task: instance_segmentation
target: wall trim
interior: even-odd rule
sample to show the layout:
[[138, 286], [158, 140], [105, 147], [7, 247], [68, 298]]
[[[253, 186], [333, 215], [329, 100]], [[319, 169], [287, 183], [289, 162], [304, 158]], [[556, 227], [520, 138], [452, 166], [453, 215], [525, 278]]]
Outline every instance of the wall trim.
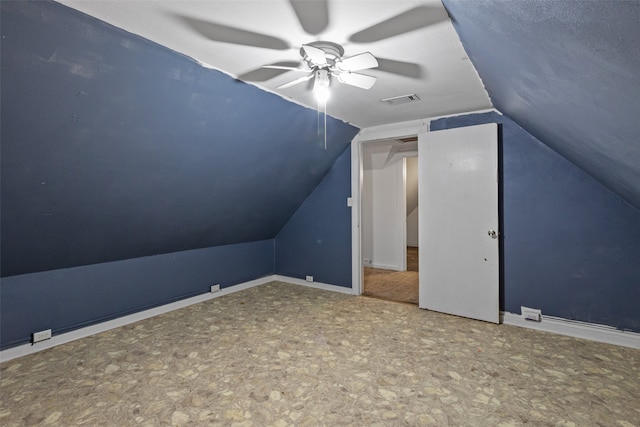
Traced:
[[51, 339], [34, 344], [25, 344], [0, 351], [0, 363], [41, 351], [83, 338], [110, 330], [133, 323], [216, 298], [272, 282], [278, 281], [320, 289], [337, 292], [352, 294], [352, 289], [318, 282], [308, 282], [304, 280], [275, 274], [223, 288], [220, 292], [212, 293], [205, 293], [121, 317], [53, 336]]
[[420, 119], [405, 122], [395, 123], [371, 127], [362, 129], [352, 140], [351, 145], [351, 188], [352, 210], [351, 214], [352, 220], [352, 287], [354, 295], [361, 295], [363, 291], [363, 266], [361, 242], [362, 238], [361, 234], [362, 210], [361, 202], [362, 186], [362, 167], [363, 145], [378, 140], [408, 136], [415, 136], [422, 132], [428, 132], [430, 119]]
[[[0, 351], [0, 363], [5, 362], [83, 338], [113, 329], [209, 300], [276, 281], [351, 295], [355, 293], [353, 289], [345, 287], [318, 282], [308, 282], [302, 279], [276, 274], [267, 276], [228, 287], [216, 293], [206, 293], [104, 322], [54, 336], [49, 340], [34, 344], [25, 344]], [[541, 323], [524, 320], [521, 315], [508, 312], [500, 312], [500, 323], [589, 340], [631, 348], [640, 349], [640, 333], [620, 330], [610, 326], [577, 321], [550, 316], [543, 316]]]
[[475, 114], [481, 114], [485, 113], [494, 112], [502, 116], [504, 114], [495, 108], [490, 108], [486, 109], [482, 109], [464, 112], [460, 112], [456, 113], [437, 116], [428, 117], [426, 120], [430, 123], [433, 121], [445, 118], [455, 117], [459, 116]]
[[584, 322], [550, 316], [543, 315], [541, 322], [528, 321], [518, 314], [507, 312], [500, 312], [500, 323], [568, 336], [631, 348], [640, 349], [640, 333], [628, 331], [623, 331], [610, 326]]
[[391, 139], [409, 136], [415, 136], [419, 132], [428, 127], [429, 119], [419, 119], [409, 121], [393, 123], [363, 128], [360, 131], [352, 140], [352, 144], [354, 142], [358, 143], [376, 141], [386, 139]]
[[273, 281], [279, 281], [313, 288], [348, 294], [351, 295], [353, 294], [353, 289], [351, 288], [318, 282], [309, 282], [305, 280], [277, 274], [274, 274], [271, 279]]
[[402, 270], [402, 266], [396, 265], [387, 264], [383, 264], [372, 262], [371, 264], [367, 265], [367, 267], [371, 267], [373, 268], [386, 270], [399, 271], [406, 271], [406, 268]]

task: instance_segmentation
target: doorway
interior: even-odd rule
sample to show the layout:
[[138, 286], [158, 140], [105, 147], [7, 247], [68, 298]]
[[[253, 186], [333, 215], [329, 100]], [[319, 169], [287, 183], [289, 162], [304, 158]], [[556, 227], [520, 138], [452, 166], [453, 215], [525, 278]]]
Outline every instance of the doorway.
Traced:
[[418, 248], [418, 178], [417, 137], [376, 141], [364, 146], [362, 152], [362, 171], [361, 216], [363, 276], [363, 295], [399, 302], [418, 304], [419, 299]]
[[[352, 289], [353, 295], [362, 295], [364, 288], [364, 266], [377, 268], [381, 265], [373, 265], [365, 264], [363, 245], [368, 244], [363, 239], [362, 226], [362, 212], [369, 208], [366, 204], [366, 200], [362, 200], [364, 171], [363, 166], [365, 148], [379, 144], [388, 144], [393, 141], [411, 140], [415, 141], [414, 155], [417, 155], [417, 141], [418, 133], [428, 132], [428, 122], [424, 120], [413, 121], [380, 126], [364, 129], [353, 139], [351, 146], [351, 180], [352, 184], [351, 193], [352, 219]], [[404, 230], [394, 234], [402, 238], [401, 243], [394, 243], [394, 247], [400, 248], [401, 253], [399, 262], [403, 262], [403, 267], [395, 271], [406, 271], [407, 265], [406, 247], [407, 249], [406, 221], [400, 223]], [[403, 146], [397, 145], [396, 151], [409, 149], [409, 145]], [[404, 194], [398, 204], [405, 208], [405, 199]], [[406, 217], [406, 211], [402, 213]]]
[[[352, 291], [356, 296], [363, 293], [364, 264], [363, 253], [362, 213], [366, 207], [362, 201], [364, 147], [377, 142], [417, 137], [421, 148], [419, 153], [419, 199], [425, 201], [419, 216], [420, 227], [419, 236], [420, 247], [419, 260], [419, 307], [465, 317], [494, 322], [498, 321], [499, 244], [497, 193], [498, 178], [497, 161], [498, 127], [495, 123], [444, 130], [430, 133], [426, 119], [365, 129], [355, 137], [351, 144], [352, 162], [352, 236]], [[397, 271], [406, 271], [406, 267]]]

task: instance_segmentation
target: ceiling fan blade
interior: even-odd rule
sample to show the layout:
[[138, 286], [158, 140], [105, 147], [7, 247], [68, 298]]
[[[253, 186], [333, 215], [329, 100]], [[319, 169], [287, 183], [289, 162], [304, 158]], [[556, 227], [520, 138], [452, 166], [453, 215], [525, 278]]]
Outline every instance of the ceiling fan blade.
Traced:
[[234, 44], [256, 47], [278, 50], [285, 50], [290, 47], [287, 42], [279, 38], [238, 28], [186, 16], [178, 16], [184, 22], [192, 29], [209, 40]]
[[378, 62], [374, 56], [368, 52], [360, 54], [347, 58], [341, 60], [336, 64], [339, 69], [345, 71], [355, 71], [367, 69], [374, 68], [378, 66]]
[[310, 70], [308, 69], [297, 67], [284, 66], [274, 65], [264, 65], [261, 67], [266, 69], [283, 70], [290, 71], [303, 72], [307, 72]]
[[345, 72], [338, 75], [338, 80], [342, 83], [364, 89], [370, 89], [375, 83], [377, 79], [376, 77], [358, 73]]
[[412, 78], [421, 78], [423, 75], [422, 67], [419, 64], [415, 63], [400, 61], [382, 58], [377, 58], [378, 62], [377, 70]]
[[311, 35], [317, 35], [327, 28], [329, 21], [328, 5], [326, 0], [290, 0], [290, 3], [304, 31]]
[[313, 73], [312, 73], [307, 76], [301, 77], [299, 78], [279, 86], [275, 89], [284, 89], [302, 83], [311, 79], [314, 75]]
[[300, 68], [288, 66], [274, 65], [264, 65], [260, 68], [271, 69], [281, 70], [294, 71], [301, 70]]
[[262, 68], [269, 69], [279, 70], [294, 71], [304, 71], [308, 72], [309, 70], [307, 68], [303, 68], [299, 62], [291, 61], [281, 61], [271, 64], [263, 65]]
[[441, 7], [422, 5], [411, 9], [365, 29], [353, 34], [348, 40], [355, 43], [370, 43], [413, 31], [419, 29], [444, 21], [448, 19], [448, 15], [445, 9]]
[[323, 66], [327, 64], [326, 54], [322, 49], [309, 45], [302, 45], [302, 49], [303, 49], [306, 55], [311, 61], [315, 65], [319, 66]]

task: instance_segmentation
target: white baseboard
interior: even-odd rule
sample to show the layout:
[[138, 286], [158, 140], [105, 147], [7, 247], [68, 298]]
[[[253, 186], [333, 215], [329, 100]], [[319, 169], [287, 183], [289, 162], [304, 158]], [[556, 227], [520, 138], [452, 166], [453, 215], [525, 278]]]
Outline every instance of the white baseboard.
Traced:
[[583, 322], [550, 316], [542, 316], [542, 320], [539, 322], [525, 320], [521, 315], [507, 312], [501, 313], [501, 323], [569, 336], [600, 342], [633, 348], [640, 349], [640, 333], [619, 330], [609, 326]]
[[396, 265], [391, 265], [375, 263], [372, 263], [368, 265], [363, 265], [366, 267], [370, 267], [378, 269], [390, 270], [395, 271], [403, 271]]
[[[353, 289], [319, 282], [309, 282], [305, 280], [282, 275], [275, 274], [225, 288], [215, 293], [206, 293], [94, 325], [89, 326], [58, 335], [54, 335], [51, 339], [34, 344], [25, 344], [0, 351], [0, 362], [4, 362], [109, 330], [212, 299], [275, 281], [279, 281], [319, 289], [347, 294], [353, 294]], [[640, 349], [640, 333], [622, 331], [609, 326], [588, 323], [548, 316], [543, 316], [541, 322], [533, 322], [525, 320], [518, 314], [501, 312], [501, 323], [564, 335], [633, 348]]]
[[21, 345], [0, 351], [0, 362], [3, 362], [34, 353], [63, 344], [123, 326], [166, 313], [215, 298], [264, 284], [273, 281], [273, 276], [268, 276], [225, 288], [215, 293], [206, 293], [135, 313], [68, 332], [52, 336], [51, 339], [33, 344], [27, 344]]
[[291, 277], [287, 276], [278, 275], [274, 275], [272, 280], [280, 281], [293, 284], [310, 287], [318, 289], [326, 290], [336, 292], [348, 294], [352, 295], [354, 289], [335, 285], [327, 284], [320, 282], [309, 282], [305, 280]]
[[270, 275], [264, 277], [224, 288], [215, 293], [206, 293], [121, 317], [54, 336], [50, 339], [33, 344], [25, 344], [0, 351], [0, 362], [4, 362], [54, 347], [63, 344], [153, 317], [192, 305], [274, 281], [279, 281], [331, 291], [352, 294], [352, 289], [318, 282], [308, 282], [304, 280], [281, 275]]
[[413, 247], [418, 248], [419, 246], [419, 242], [417, 241], [407, 241], [407, 246], [409, 247]]

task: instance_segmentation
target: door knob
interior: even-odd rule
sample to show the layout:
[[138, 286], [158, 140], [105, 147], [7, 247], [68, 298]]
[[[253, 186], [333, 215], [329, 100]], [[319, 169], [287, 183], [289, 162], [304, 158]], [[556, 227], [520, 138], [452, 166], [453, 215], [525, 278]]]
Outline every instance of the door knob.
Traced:
[[488, 233], [489, 236], [494, 239], [497, 239], [498, 235], [498, 233], [494, 230], [489, 230]]

